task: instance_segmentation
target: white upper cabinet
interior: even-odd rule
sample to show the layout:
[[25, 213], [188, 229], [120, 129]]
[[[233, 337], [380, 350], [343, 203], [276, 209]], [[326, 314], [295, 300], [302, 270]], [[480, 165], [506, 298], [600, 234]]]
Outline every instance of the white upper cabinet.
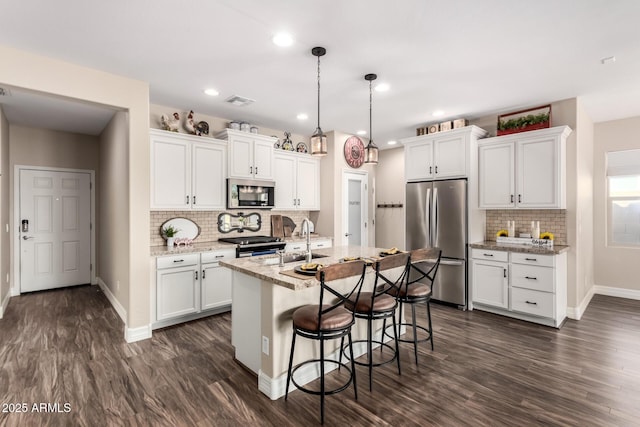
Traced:
[[567, 125], [552, 128], [486, 139], [479, 142], [479, 207], [485, 209], [514, 208], [539, 209], [566, 209], [566, 139], [572, 131]]
[[237, 178], [271, 180], [274, 178], [273, 173], [273, 147], [277, 138], [227, 129], [216, 136], [227, 140], [229, 145], [229, 155], [228, 166], [230, 178]]
[[275, 199], [275, 209], [284, 210], [291, 210], [295, 209], [308, 210], [320, 210], [320, 178], [319, 174], [320, 166], [318, 158], [314, 158], [307, 154], [292, 153], [283, 151], [274, 153], [274, 180], [276, 184]]
[[467, 177], [469, 173], [469, 147], [487, 134], [484, 130], [475, 126], [469, 126], [460, 129], [408, 138], [401, 141], [405, 147], [405, 181], [414, 181], [456, 178], [461, 177]]
[[226, 142], [210, 138], [187, 135], [151, 129], [150, 133], [151, 141], [150, 145], [151, 153], [151, 209], [176, 210], [215, 209], [225, 209], [226, 148]]

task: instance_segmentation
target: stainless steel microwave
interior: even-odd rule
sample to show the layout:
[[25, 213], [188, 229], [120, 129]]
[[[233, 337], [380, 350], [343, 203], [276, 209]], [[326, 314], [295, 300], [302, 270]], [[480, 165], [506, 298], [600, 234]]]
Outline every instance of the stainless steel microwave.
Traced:
[[270, 209], [274, 207], [275, 199], [275, 182], [269, 181], [234, 179], [227, 179], [227, 209], [234, 209], [252, 208], [257, 209]]

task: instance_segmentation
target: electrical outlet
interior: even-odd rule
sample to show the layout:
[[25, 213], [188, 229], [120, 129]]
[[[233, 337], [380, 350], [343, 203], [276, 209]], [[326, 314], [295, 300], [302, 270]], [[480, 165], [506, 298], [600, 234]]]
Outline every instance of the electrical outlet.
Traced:
[[262, 336], [262, 352], [266, 355], [268, 356], [269, 354], [269, 338], [265, 336]]

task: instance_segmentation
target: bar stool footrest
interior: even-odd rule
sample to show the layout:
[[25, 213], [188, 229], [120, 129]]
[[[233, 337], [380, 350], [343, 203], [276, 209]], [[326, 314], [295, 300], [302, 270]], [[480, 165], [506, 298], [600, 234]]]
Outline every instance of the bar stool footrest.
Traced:
[[[349, 374], [349, 377], [345, 384], [341, 385], [335, 389], [329, 390], [325, 390], [324, 393], [326, 395], [330, 395], [338, 393], [348, 388], [353, 381], [353, 373], [348, 365], [332, 359], [325, 359], [323, 363], [332, 363], [338, 366], [338, 369], [342, 368], [346, 369]], [[321, 395], [323, 393], [318, 390], [313, 390], [306, 388], [302, 386], [297, 383], [294, 377], [297, 370], [302, 367], [308, 364], [313, 363], [322, 363], [321, 359], [312, 359], [303, 362], [295, 366], [292, 370], [291, 377], [291, 381], [297, 389], [309, 394], [317, 395]], [[319, 377], [314, 380], [315, 381], [319, 379]]]
[[[372, 340], [372, 344], [379, 344], [390, 350], [393, 354], [390, 359], [375, 363], [371, 363], [373, 367], [381, 366], [395, 361], [398, 356], [394, 347], [384, 342], [376, 340]], [[353, 362], [358, 365], [363, 366], [369, 366], [368, 360], [367, 362], [358, 361], [360, 360], [356, 359]], [[346, 344], [342, 350], [344, 356], [349, 360], [350, 359], [345, 350], [349, 348]], [[354, 340], [352, 344], [361, 343], [367, 343], [367, 340]], [[381, 348], [377, 347], [376, 346], [375, 351], [377, 351]], [[367, 352], [362, 355], [367, 356]]]
[[[415, 340], [415, 342], [424, 342], [431, 341], [432, 337], [431, 331], [427, 328], [422, 326], [416, 325], [416, 329], [421, 330], [427, 334], [426, 337]], [[401, 323], [397, 325], [400, 329], [404, 325], [408, 330], [409, 328], [413, 329], [413, 323]], [[384, 335], [392, 339], [393, 339], [393, 335], [387, 332], [387, 329], [392, 328], [394, 325], [390, 325], [385, 328]], [[398, 335], [398, 341], [406, 343], [414, 343], [413, 339], [409, 340], [409, 339], [402, 338]]]

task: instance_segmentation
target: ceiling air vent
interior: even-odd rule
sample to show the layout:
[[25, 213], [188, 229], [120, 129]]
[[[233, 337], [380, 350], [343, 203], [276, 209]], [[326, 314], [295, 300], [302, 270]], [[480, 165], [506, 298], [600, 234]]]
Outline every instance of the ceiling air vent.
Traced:
[[11, 94], [9, 90], [9, 89], [1, 87], [0, 88], [0, 96], [10, 96]]
[[255, 100], [237, 95], [233, 95], [228, 98], [225, 101], [235, 106], [246, 106], [251, 104], [255, 102]]

